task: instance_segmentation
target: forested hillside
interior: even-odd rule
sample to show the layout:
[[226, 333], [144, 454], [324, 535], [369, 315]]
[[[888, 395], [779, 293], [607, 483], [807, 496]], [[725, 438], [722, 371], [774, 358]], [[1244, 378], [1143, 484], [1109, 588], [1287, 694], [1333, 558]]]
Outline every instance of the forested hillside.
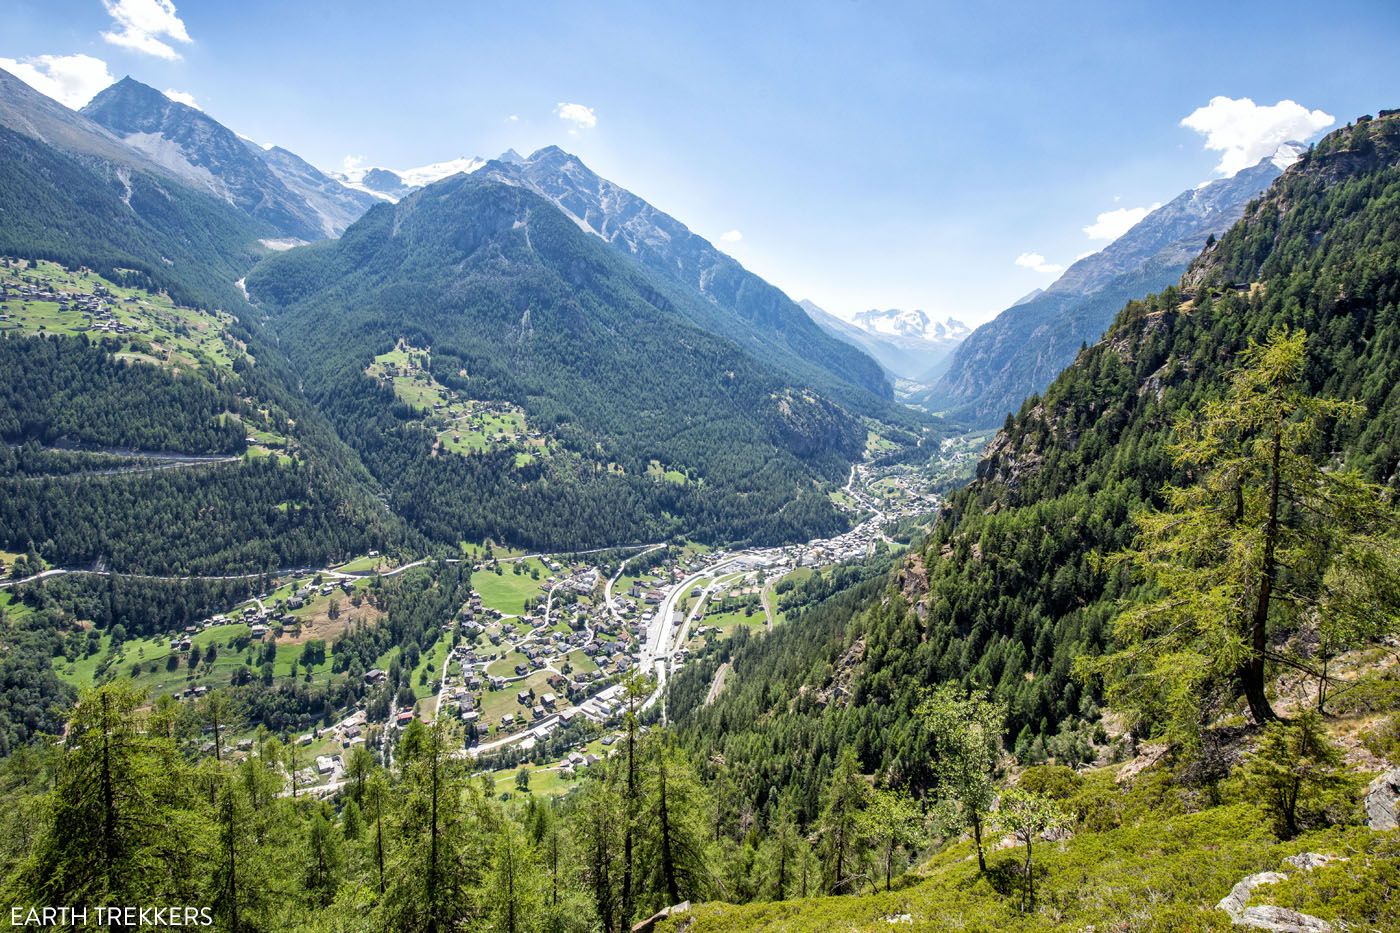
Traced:
[[[948, 681], [985, 687], [1008, 706], [1006, 737], [1020, 760], [1078, 764], [1098, 756], [1099, 683], [1074, 677], [1073, 660], [1105, 650], [1121, 601], [1143, 593], [1133, 574], [1101, 559], [1134, 542], [1133, 514], [1163, 503], [1163, 486], [1189, 479], [1190, 469], [1172, 460], [1173, 422], [1218, 397], [1250, 341], [1264, 342], [1281, 327], [1308, 333], [1303, 392], [1358, 402], [1361, 412], [1345, 422], [1329, 419], [1309, 449], [1392, 491], [1400, 487], [1400, 248], [1400, 120], [1392, 116], [1339, 130], [1282, 177], [1234, 229], [1194, 264], [1181, 285], [1127, 306], [1104, 339], [1086, 351], [1041, 396], [1029, 398], [994, 441], [971, 486], [953, 496], [921, 554], [901, 568], [892, 586], [854, 611], [825, 613], [819, 626], [792, 627], [739, 649], [733, 661], [734, 685], [710, 706], [672, 706], [686, 743], [701, 759], [720, 754], [742, 779], [742, 797], [763, 805], [773, 788], [818, 786], [834, 766], [837, 748], [855, 748], [864, 772], [917, 788], [928, 785], [928, 751], [913, 712], [926, 685]], [[674, 694], [693, 698], [713, 669], [698, 666], [678, 676]], [[1135, 722], [1137, 734], [1150, 735], [1161, 723]], [[1270, 637], [1288, 637], [1297, 621]]]
[[890, 384], [872, 358], [817, 328], [793, 300], [679, 222], [636, 195], [594, 173], [579, 158], [552, 145], [521, 159], [492, 161], [481, 172], [527, 188], [543, 196], [610, 245], [663, 278], [686, 287], [701, 300], [678, 303], [678, 311], [706, 331], [730, 339], [752, 355], [863, 414], [900, 418], [898, 409], [887, 404], [891, 397]]
[[[840, 480], [865, 445], [866, 427], [845, 409], [689, 322], [679, 306], [700, 300], [619, 257], [541, 197], [483, 177], [458, 175], [372, 211], [335, 243], [313, 245], [268, 258], [249, 275], [248, 287], [303, 374], [306, 392], [321, 405], [389, 491], [394, 508], [433, 538], [450, 543], [489, 536], [541, 547], [581, 547], [659, 539], [682, 532], [707, 540], [785, 541], [833, 531], [844, 523], [816, 484]], [[520, 406], [531, 431], [557, 451], [520, 459], [510, 450], [469, 457], [434, 455], [437, 432], [397, 399], [365, 371], [401, 341], [430, 350], [435, 380], [468, 399]], [[647, 472], [652, 462], [686, 480], [660, 483]]]

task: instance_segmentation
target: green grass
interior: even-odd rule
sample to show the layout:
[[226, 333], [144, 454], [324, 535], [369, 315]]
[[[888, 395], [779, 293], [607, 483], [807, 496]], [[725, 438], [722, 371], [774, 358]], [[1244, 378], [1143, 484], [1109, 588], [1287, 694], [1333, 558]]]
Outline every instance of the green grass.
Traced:
[[679, 485], [686, 485], [690, 479], [684, 471], [666, 467], [657, 460], [650, 460], [646, 472], [649, 477], [655, 480], [669, 482]]
[[[431, 652], [421, 656], [419, 663], [412, 673], [412, 687], [416, 698], [420, 702], [435, 695], [430, 682], [439, 680], [442, 674], [443, 666], [451, 646], [451, 639], [445, 634], [438, 638]], [[421, 675], [425, 670], [428, 674], [429, 684], [421, 683]]]
[[532, 461], [536, 453], [549, 450], [551, 443], [548, 438], [532, 439], [523, 409], [505, 404], [464, 398], [440, 383], [430, 374], [430, 351], [400, 342], [394, 349], [376, 357], [365, 373], [371, 377], [391, 384], [396, 397], [416, 410], [420, 416], [435, 432], [442, 449], [454, 454], [465, 455], [505, 447], [531, 447], [516, 453], [516, 466], [522, 466]]
[[0, 590], [0, 608], [3, 612], [6, 619], [13, 621], [17, 621], [28, 618], [33, 610], [17, 599], [12, 591], [8, 589]]
[[751, 615], [746, 615], [742, 610], [721, 612], [705, 615], [699, 623], [708, 626], [717, 626], [724, 634], [731, 634], [737, 627], [748, 627], [752, 629], [766, 626], [766, 617], [761, 608], [757, 606]]
[[527, 724], [531, 722], [531, 707], [521, 704], [516, 700], [519, 691], [533, 689], [537, 698], [548, 692], [554, 692], [547, 682], [552, 672], [542, 670], [533, 672], [522, 680], [507, 683], [500, 691], [483, 690], [479, 697], [479, 708], [483, 725], [489, 725], [493, 730], [497, 728], [502, 717], [509, 712], [516, 715], [518, 729], [521, 715]]
[[346, 573], [357, 573], [378, 570], [385, 560], [382, 556], [373, 557], [362, 556], [352, 560], [333, 569]]
[[[545, 581], [551, 572], [536, 558], [532, 558], [513, 564], [502, 563], [500, 575], [491, 570], [478, 571], [473, 574], [472, 585], [481, 596], [483, 605], [503, 613], [517, 615], [522, 613], [525, 600], [538, 595], [544, 591]], [[530, 570], [538, 570], [539, 580], [531, 579]], [[513, 568], [518, 565], [523, 568], [521, 574], [515, 574]]]

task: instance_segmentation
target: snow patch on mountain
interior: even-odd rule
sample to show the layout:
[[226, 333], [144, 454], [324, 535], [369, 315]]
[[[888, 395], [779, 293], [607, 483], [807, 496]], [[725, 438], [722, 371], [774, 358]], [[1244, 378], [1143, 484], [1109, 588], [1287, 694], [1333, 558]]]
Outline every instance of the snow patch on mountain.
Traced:
[[875, 335], [906, 338], [936, 342], [960, 341], [972, 331], [967, 325], [951, 317], [941, 321], [934, 321], [922, 310], [908, 310], [892, 309], [886, 310], [872, 309], [854, 314], [852, 323], [869, 333]]

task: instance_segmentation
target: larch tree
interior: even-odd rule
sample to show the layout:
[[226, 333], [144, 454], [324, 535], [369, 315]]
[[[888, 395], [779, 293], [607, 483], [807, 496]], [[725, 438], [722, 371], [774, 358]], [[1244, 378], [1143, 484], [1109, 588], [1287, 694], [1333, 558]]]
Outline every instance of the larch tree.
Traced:
[[[1258, 724], [1278, 718], [1265, 691], [1270, 664], [1290, 666], [1319, 677], [1325, 696], [1327, 655], [1393, 629], [1400, 614], [1400, 574], [1397, 570], [1396, 514], [1384, 491], [1318, 452], [1331, 427], [1360, 415], [1359, 404], [1308, 395], [1304, 382], [1307, 341], [1305, 332], [1278, 330], [1264, 344], [1250, 342], [1224, 396], [1177, 420], [1172, 454], [1188, 481], [1163, 489], [1164, 506], [1137, 514], [1135, 546], [1112, 556], [1109, 564], [1124, 565], [1148, 585], [1145, 599], [1128, 603], [1113, 624], [1117, 650], [1076, 663], [1081, 676], [1105, 678], [1109, 699], [1144, 723], [1163, 725], [1169, 737], [1193, 744], [1204, 722], [1239, 695]], [[1279, 648], [1283, 634], [1314, 628], [1325, 666]]]
[[866, 841], [863, 834], [863, 812], [870, 802], [871, 788], [861, 772], [853, 749], [848, 746], [842, 749], [826, 790], [823, 810], [819, 819], [820, 849], [824, 889], [831, 894], [849, 893], [863, 874], [863, 864], [866, 852]]

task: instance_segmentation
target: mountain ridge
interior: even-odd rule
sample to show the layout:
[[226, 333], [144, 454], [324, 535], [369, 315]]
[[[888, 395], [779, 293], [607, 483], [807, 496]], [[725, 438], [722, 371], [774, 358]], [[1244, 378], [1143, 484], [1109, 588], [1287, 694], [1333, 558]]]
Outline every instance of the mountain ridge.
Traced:
[[[1189, 189], [1152, 212], [1105, 248], [1076, 262], [1043, 291], [1029, 295], [978, 328], [962, 343], [935, 384], [912, 400], [934, 410], [948, 410], [979, 425], [991, 426], [1018, 407], [1024, 398], [1043, 389], [1072, 360], [1082, 344], [1096, 341], [1126, 300], [1144, 296], [1176, 282], [1210, 237], [1220, 235], [1242, 215], [1246, 204], [1280, 175], [1275, 153], [1236, 175]], [[1285, 144], [1291, 156], [1295, 151], [1293, 144]]]

